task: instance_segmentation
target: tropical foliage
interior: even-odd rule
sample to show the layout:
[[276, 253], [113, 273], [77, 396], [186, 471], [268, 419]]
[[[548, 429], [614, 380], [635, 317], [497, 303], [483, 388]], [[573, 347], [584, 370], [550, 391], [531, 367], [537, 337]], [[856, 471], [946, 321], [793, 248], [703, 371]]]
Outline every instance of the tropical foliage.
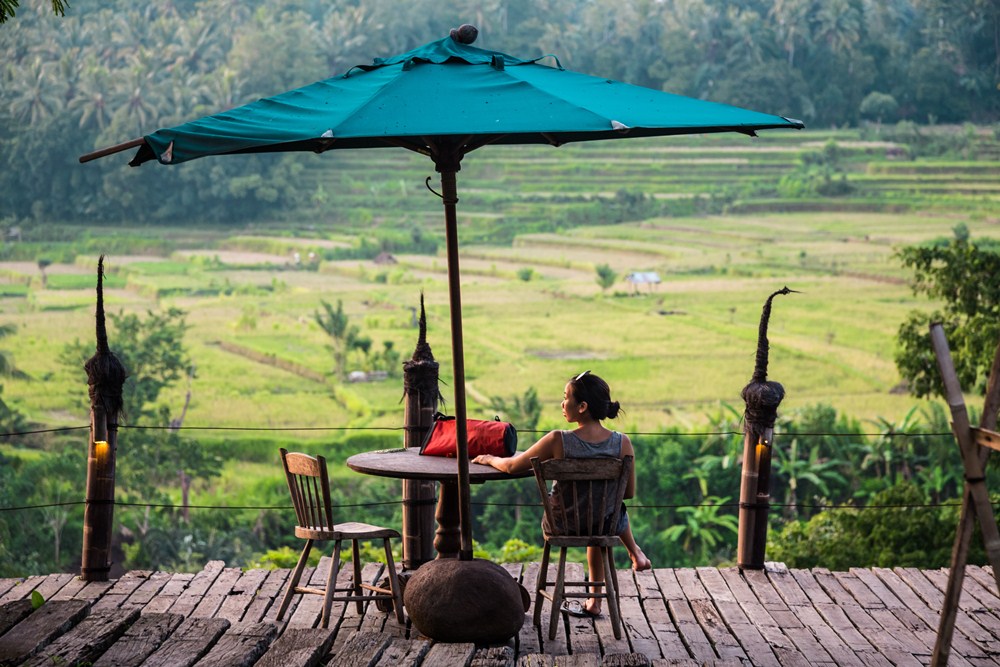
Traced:
[[[994, 122], [1000, 113], [1000, 49], [994, 37], [1000, 25], [1000, 6], [976, 0], [918, 2], [914, 0], [748, 0], [739, 4], [710, 0], [677, 3], [606, 0], [487, 0], [483, 2], [420, 0], [403, 4], [389, 0], [318, 2], [314, 0], [153, 0], [141, 3], [75, 0], [63, 18], [52, 14], [66, 3], [38, 3], [22, 9], [0, 34], [0, 190], [6, 193], [5, 212], [21, 220], [183, 220], [196, 202], [201, 219], [232, 223], [275, 216], [301, 202], [301, 163], [292, 157], [244, 156], [169, 169], [123, 170], [118, 161], [68, 169], [80, 154], [332, 75], [440, 37], [462, 20], [479, 24], [481, 45], [529, 58], [554, 53], [563, 66], [641, 85], [801, 118], [810, 126], [845, 126], [863, 122]], [[17, 2], [2, 3], [1, 17], [9, 16]]]

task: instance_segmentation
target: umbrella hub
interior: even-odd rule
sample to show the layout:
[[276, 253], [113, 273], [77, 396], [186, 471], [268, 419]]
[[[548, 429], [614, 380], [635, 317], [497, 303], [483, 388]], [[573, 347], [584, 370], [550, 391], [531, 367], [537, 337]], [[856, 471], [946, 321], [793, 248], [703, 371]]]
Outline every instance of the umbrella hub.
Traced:
[[474, 43], [478, 36], [478, 29], [476, 26], [469, 24], [462, 24], [460, 27], [450, 30], [450, 37], [457, 42], [463, 44], [470, 44]]

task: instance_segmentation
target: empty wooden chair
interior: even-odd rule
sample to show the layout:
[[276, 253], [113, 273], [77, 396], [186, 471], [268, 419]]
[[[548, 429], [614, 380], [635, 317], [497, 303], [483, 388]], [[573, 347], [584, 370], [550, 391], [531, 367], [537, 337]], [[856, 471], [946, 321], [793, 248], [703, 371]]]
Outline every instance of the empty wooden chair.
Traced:
[[[631, 473], [633, 457], [627, 456], [620, 460], [611, 458], [553, 459], [542, 462], [536, 456], [531, 462], [542, 500], [545, 516], [543, 527], [544, 545], [543, 556], [536, 586], [533, 624], [540, 627], [542, 598], [548, 599], [552, 604], [548, 638], [555, 639], [561, 607], [567, 598], [605, 598], [615, 638], [621, 639], [621, 627], [618, 585], [612, 550], [614, 546], [622, 544], [617, 532], [627, 482]], [[597, 547], [603, 551], [604, 582], [565, 581], [566, 550], [571, 547]], [[551, 549], [554, 545], [560, 549], [556, 581], [550, 584], [546, 579]], [[557, 482], [557, 492], [549, 495], [549, 482]], [[566, 587], [583, 588], [583, 592], [568, 592]]]
[[[351, 522], [334, 524], [329, 481], [325, 457], [315, 457], [301, 453], [289, 453], [282, 447], [280, 454], [297, 519], [294, 535], [307, 541], [288, 585], [277, 614], [277, 620], [281, 621], [294, 593], [323, 595], [322, 627], [327, 629], [333, 601], [355, 601], [359, 613], [363, 613], [363, 602], [369, 600], [391, 600], [398, 623], [404, 623], [402, 595], [391, 550], [391, 539], [401, 537], [397, 531], [364, 523]], [[389, 584], [388, 589], [362, 582], [359, 546], [359, 541], [383, 540]], [[312, 588], [298, 585], [313, 544], [316, 540], [329, 540], [334, 542], [329, 573], [325, 589]], [[341, 546], [344, 541], [351, 541], [353, 556], [353, 578], [350, 587], [336, 588]]]

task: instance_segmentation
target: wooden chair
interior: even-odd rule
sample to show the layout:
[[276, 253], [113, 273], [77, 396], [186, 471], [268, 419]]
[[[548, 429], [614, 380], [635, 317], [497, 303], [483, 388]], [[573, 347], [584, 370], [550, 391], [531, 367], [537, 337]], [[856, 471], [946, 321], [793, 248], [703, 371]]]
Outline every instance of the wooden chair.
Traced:
[[[621, 639], [621, 627], [618, 585], [612, 550], [621, 542], [616, 530], [620, 518], [626, 485], [632, 470], [633, 457], [627, 456], [621, 460], [609, 458], [577, 459], [552, 459], [542, 462], [536, 457], [531, 459], [546, 518], [546, 526], [554, 532], [544, 534], [545, 545], [536, 587], [533, 624], [540, 627], [542, 598], [548, 599], [552, 605], [549, 626], [549, 640], [555, 639], [561, 606], [567, 598], [602, 598], [606, 599], [615, 639]], [[597, 547], [602, 550], [605, 582], [565, 581], [566, 556], [568, 547]], [[556, 580], [552, 585], [546, 581], [551, 546], [560, 548], [559, 562]], [[548, 482], [558, 481], [563, 503], [555, 502], [549, 494]], [[605, 520], [604, 509], [610, 506], [616, 508], [611, 516]], [[566, 587], [584, 587], [584, 592], [567, 592]], [[599, 592], [588, 592], [591, 587], [599, 588]], [[547, 589], [553, 587], [551, 594]]]
[[[391, 600], [399, 624], [404, 624], [402, 595], [392, 554], [390, 538], [400, 538], [398, 531], [368, 524], [353, 522], [334, 524], [329, 481], [325, 458], [299, 453], [289, 453], [282, 447], [280, 454], [297, 519], [295, 536], [307, 540], [283, 598], [276, 617], [280, 622], [289, 605], [294, 593], [323, 595], [322, 627], [327, 629], [333, 601], [355, 601], [359, 614], [363, 613], [363, 602], [367, 600]], [[334, 544], [326, 587], [322, 589], [298, 586], [303, 571], [313, 544], [316, 540], [333, 540]], [[362, 583], [359, 547], [359, 541], [383, 540], [389, 589]], [[341, 546], [344, 540], [351, 541], [353, 554], [353, 579], [349, 587], [336, 588]]]

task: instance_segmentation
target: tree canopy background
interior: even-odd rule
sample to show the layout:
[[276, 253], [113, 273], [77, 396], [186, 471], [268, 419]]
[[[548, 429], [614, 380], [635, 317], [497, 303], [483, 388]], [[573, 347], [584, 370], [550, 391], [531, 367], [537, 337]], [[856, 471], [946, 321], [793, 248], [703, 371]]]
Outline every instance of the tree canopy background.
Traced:
[[910, 121], [921, 123], [995, 122], [1000, 116], [1000, 42], [1000, 4], [983, 0], [748, 0], [737, 3], [709, 0], [657, 2], [646, 0], [416, 0], [403, 4], [389, 0], [153, 0], [146, 2], [75, 0], [64, 18], [53, 14], [51, 3], [38, 1], [19, 6], [17, 17], [0, 26], [0, 188], [5, 194], [5, 213], [16, 220], [111, 221], [187, 220], [196, 208], [199, 220], [224, 223], [268, 218], [293, 209], [303, 195], [294, 186], [299, 166], [294, 156], [248, 156], [193, 164], [183, 169], [123, 169], [120, 160], [105, 160], [81, 168], [75, 158], [84, 153], [337, 74], [442, 36], [459, 23], [474, 22], [481, 29], [478, 45], [527, 58], [553, 53], [565, 67], [693, 97], [719, 101], [798, 118], [815, 127]]

